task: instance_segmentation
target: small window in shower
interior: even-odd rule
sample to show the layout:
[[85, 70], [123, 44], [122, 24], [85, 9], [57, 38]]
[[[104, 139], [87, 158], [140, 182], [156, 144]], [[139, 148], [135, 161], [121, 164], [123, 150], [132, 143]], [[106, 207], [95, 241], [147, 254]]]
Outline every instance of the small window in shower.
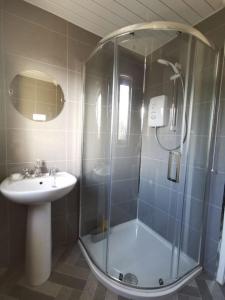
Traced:
[[118, 115], [118, 141], [122, 142], [127, 140], [128, 138], [129, 133], [130, 113], [131, 92], [131, 89], [132, 81], [130, 77], [123, 75], [120, 76], [119, 87], [119, 94]]

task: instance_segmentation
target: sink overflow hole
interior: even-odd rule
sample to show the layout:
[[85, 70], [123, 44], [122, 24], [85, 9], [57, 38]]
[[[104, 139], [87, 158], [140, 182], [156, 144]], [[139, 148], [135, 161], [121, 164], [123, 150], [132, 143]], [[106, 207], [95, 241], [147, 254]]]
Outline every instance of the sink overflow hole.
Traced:
[[42, 181], [38, 183], [40, 184], [40, 185], [44, 183]]

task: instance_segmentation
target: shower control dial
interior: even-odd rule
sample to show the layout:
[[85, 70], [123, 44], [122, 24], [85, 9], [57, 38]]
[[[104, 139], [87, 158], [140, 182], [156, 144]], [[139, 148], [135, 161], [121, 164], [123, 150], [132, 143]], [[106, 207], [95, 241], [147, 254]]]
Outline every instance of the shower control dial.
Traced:
[[168, 103], [167, 105], [168, 99], [166, 95], [159, 95], [161, 96], [154, 97], [150, 99], [148, 115], [148, 126], [151, 127], [160, 127], [165, 126], [167, 125], [168, 115]]

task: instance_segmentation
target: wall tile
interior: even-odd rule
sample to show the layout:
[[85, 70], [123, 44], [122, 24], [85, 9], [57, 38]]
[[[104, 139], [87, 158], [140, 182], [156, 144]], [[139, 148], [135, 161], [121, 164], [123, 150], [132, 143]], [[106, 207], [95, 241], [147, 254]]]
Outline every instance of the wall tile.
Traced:
[[16, 0], [6, 0], [5, 3], [4, 8], [7, 12], [17, 16], [18, 17], [26, 19], [28, 21], [39, 24], [39, 25], [47, 28], [50, 30], [66, 35], [66, 30], [67, 22], [61, 18], [58, 17], [48, 12], [30, 4], [24, 1]]
[[196, 261], [198, 261], [199, 257], [199, 253], [201, 237], [201, 233], [198, 231], [196, 231], [187, 226], [184, 226], [183, 231], [182, 239], [181, 244], [182, 251], [188, 255]]
[[74, 161], [78, 160], [80, 163], [81, 159], [81, 145], [82, 135], [82, 131], [70, 131], [66, 133], [67, 137], [67, 160], [70, 161]]
[[7, 131], [7, 159], [9, 163], [12, 163], [31, 162], [35, 160], [35, 150], [36, 146], [35, 143], [34, 132], [30, 130], [24, 130], [10, 129], [8, 130]]
[[94, 132], [100, 135], [107, 132], [110, 134], [110, 130], [111, 112], [111, 108], [104, 106], [101, 107], [101, 111], [98, 112], [98, 108], [97, 103], [95, 105], [85, 104], [84, 110], [85, 108], [84, 125], [84, 131], [87, 130]]
[[136, 179], [130, 179], [119, 181], [113, 181], [112, 184], [112, 194], [111, 198], [112, 204], [117, 204], [134, 200], [137, 196], [138, 188], [138, 178]]
[[109, 150], [110, 138], [108, 134], [103, 134], [102, 132], [101, 136], [97, 137], [99, 136], [95, 133], [84, 133], [83, 140], [83, 159], [89, 158], [88, 159], [104, 158], [108, 158], [109, 156]]
[[130, 178], [132, 179], [134, 178], [138, 178], [139, 176], [140, 158], [138, 157], [125, 157], [123, 158], [114, 158], [112, 161], [112, 176], [113, 180], [122, 180]]
[[66, 126], [67, 126], [66, 129], [70, 131], [77, 131], [75, 132], [81, 131], [82, 123], [82, 103], [80, 102], [69, 102], [69, 100], [66, 104], [67, 116], [66, 121], [67, 119]]
[[222, 207], [222, 203], [223, 199], [225, 182], [225, 174], [215, 174], [211, 173], [210, 184], [210, 188], [209, 203], [220, 208]]
[[34, 151], [35, 158], [39, 158], [43, 160], [49, 161], [66, 160], [66, 135], [64, 131], [35, 131], [34, 136], [35, 153]]
[[5, 32], [4, 37], [5, 46], [8, 51], [19, 55], [37, 60], [48, 63], [58, 66], [65, 67], [67, 66], [67, 56], [66, 37], [56, 33], [50, 31], [44, 28], [33, 23], [28, 23], [24, 20], [13, 15], [5, 13], [4, 18], [4, 28]]
[[1, 164], [5, 163], [6, 159], [6, 139], [5, 130], [0, 129], [0, 142], [1, 140], [0, 145], [0, 164]]
[[85, 30], [79, 27], [74, 25], [75, 24], [68, 23], [68, 34], [71, 39], [79, 40], [79, 41], [87, 44], [93, 46], [95, 46], [97, 43], [101, 38], [90, 32], [88, 32]]
[[225, 172], [225, 160], [224, 156], [225, 150], [225, 136], [220, 136], [222, 137], [217, 137], [216, 142], [216, 149], [215, 160], [215, 164], [214, 166], [218, 173], [219, 172]]
[[214, 30], [210, 31], [209, 31], [207, 35], [210, 40], [214, 42], [217, 46], [217, 47], [222, 48], [224, 45], [224, 36], [225, 24], [221, 25]]
[[214, 241], [219, 241], [220, 235], [220, 227], [221, 213], [221, 209], [213, 206], [214, 205], [209, 204], [208, 207], [207, 224], [207, 231], [206, 233], [210, 238], [216, 240]]
[[82, 72], [83, 66], [83, 65], [93, 50], [94, 47], [80, 42], [72, 39], [69, 39], [68, 42], [68, 68], [71, 70], [78, 72]]
[[141, 146], [141, 136], [139, 135], [132, 135], [132, 134], [128, 136], [128, 141], [127, 141], [123, 143], [116, 142], [117, 140], [117, 135], [113, 137], [114, 142], [115, 140], [113, 147], [113, 157], [117, 158], [118, 157], [140, 156]]
[[83, 90], [83, 76], [82, 72], [74, 72], [70, 70], [68, 72], [68, 100], [71, 101], [80, 101], [82, 100]]
[[83, 177], [82, 182], [83, 185], [104, 184], [108, 183], [109, 178], [110, 166], [110, 161], [106, 159], [89, 159], [86, 161], [84, 161], [82, 173]]
[[130, 201], [126, 202], [116, 205], [112, 205], [111, 212], [111, 226], [114, 226], [134, 219], [137, 217], [137, 202], [135, 199], [134, 201]]
[[224, 18], [225, 16], [225, 8], [223, 8], [223, 9], [204, 20], [195, 26], [196, 28], [206, 34], [213, 29], [216, 28], [222, 24], [225, 24]]
[[[221, 98], [220, 107], [220, 116], [219, 121], [218, 136], [223, 135], [225, 135], [225, 118], [223, 117], [225, 113], [225, 102], [223, 98]], [[225, 98], [225, 92], [223, 92], [222, 96], [224, 95]], [[225, 67], [224, 69], [224, 75], [225, 73]], [[222, 82], [225, 82], [225, 78], [224, 81]]]

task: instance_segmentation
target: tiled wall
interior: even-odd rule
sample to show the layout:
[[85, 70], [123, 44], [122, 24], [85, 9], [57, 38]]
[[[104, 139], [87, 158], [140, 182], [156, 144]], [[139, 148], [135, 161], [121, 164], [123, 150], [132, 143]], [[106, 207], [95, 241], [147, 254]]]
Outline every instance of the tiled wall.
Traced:
[[[146, 111], [142, 141], [141, 178], [138, 211], [139, 218], [150, 227], [172, 243], [178, 240], [179, 234], [179, 228], [183, 222], [183, 230], [181, 245], [183, 251], [198, 261], [200, 245], [201, 229], [201, 224], [203, 216], [204, 198], [204, 189], [206, 180], [207, 160], [207, 144], [209, 140], [209, 126], [206, 125], [211, 115], [214, 60], [215, 54], [202, 44], [197, 42], [191, 56], [192, 66], [196, 66], [189, 72], [189, 95], [193, 88], [193, 111], [192, 120], [189, 121], [189, 114], [190, 102], [187, 103], [186, 116], [186, 120], [191, 123], [191, 127], [190, 144], [188, 152], [188, 166], [185, 186], [184, 181], [185, 170], [184, 166], [185, 152], [188, 142], [188, 137], [184, 144], [181, 165], [180, 183], [174, 183], [167, 180], [169, 152], [162, 148], [156, 140], [155, 135], [155, 129], [147, 126], [148, 112], [148, 106], [150, 98], [164, 94], [168, 96], [169, 106], [172, 104], [173, 82], [168, 79], [172, 74], [169, 68], [158, 64], [156, 60], [159, 58], [163, 58], [173, 62], [179, 62], [182, 67], [182, 74], [184, 81], [186, 77], [186, 65], [188, 61], [188, 36], [184, 34], [155, 52], [149, 59], [147, 73], [147, 81], [148, 83], [145, 96], [145, 107]], [[183, 105], [184, 99], [180, 81], [178, 79], [178, 109], [177, 128], [176, 132], [170, 131], [168, 127], [158, 129], [158, 138], [162, 145], [168, 148], [173, 148], [181, 143], [181, 125]], [[203, 63], [206, 57], [211, 60], [212, 68], [210, 68]], [[192, 87], [191, 80], [192, 76], [195, 76], [195, 86]], [[183, 216], [182, 214], [183, 200], [184, 201]], [[212, 83], [208, 83], [209, 77]], [[183, 191], [183, 184], [185, 188]]]
[[[83, 63], [95, 46], [99, 38], [92, 34], [51, 14], [20, 0], [1, 1], [1, 69], [0, 130], [0, 175], [1, 179], [13, 172], [20, 171], [25, 167], [33, 167], [36, 158], [46, 161], [48, 167], [56, 166], [60, 170], [66, 170], [80, 177], [80, 150], [82, 107], [82, 73]], [[45, 73], [55, 80], [62, 88], [66, 101], [63, 109], [59, 116], [49, 122], [41, 123], [32, 121], [23, 117], [12, 105], [9, 97], [8, 90], [11, 81], [16, 74], [28, 70], [37, 70]], [[26, 222], [26, 207], [12, 203], [0, 196], [0, 266], [14, 263], [23, 257]], [[78, 233], [78, 192], [78, 185], [73, 192], [63, 199], [52, 203], [52, 218], [53, 240], [54, 245], [65, 243], [75, 239]]]
[[[155, 128], [148, 127], [148, 108], [150, 99], [156, 96], [167, 95], [170, 107], [172, 104], [173, 82], [169, 79], [172, 73], [170, 69], [166, 66], [158, 63], [157, 59], [162, 58], [174, 62], [178, 62], [182, 63], [182, 73], [185, 73], [186, 63], [186, 51], [180, 49], [186, 44], [185, 39], [177, 39], [156, 51], [148, 57], [147, 63], [146, 80], [147, 83], [144, 97], [145, 103], [144, 125], [142, 135], [141, 171], [141, 178], [139, 191], [138, 218], [166, 239], [172, 241], [174, 234], [174, 222], [181, 218], [176, 214], [180, 213], [180, 205], [178, 205], [180, 198], [178, 195], [180, 186], [167, 180], [168, 152], [160, 147], [155, 137]], [[158, 129], [158, 135], [159, 139], [162, 144], [169, 148], [179, 144], [180, 134], [180, 118], [177, 124], [177, 132], [168, 131], [168, 127]], [[178, 100], [179, 110], [178, 115], [181, 116], [182, 112], [181, 107], [182, 102], [181, 94], [182, 92], [180, 82], [178, 82]]]
[[[218, 248], [220, 237], [220, 221], [221, 217], [223, 196], [224, 192], [225, 178], [225, 160], [224, 156], [225, 150], [225, 119], [224, 115], [225, 105], [225, 70], [224, 68], [223, 73], [222, 89], [221, 98], [220, 116], [216, 144], [215, 163], [214, 168], [216, 172], [211, 175], [210, 193], [208, 201], [208, 212], [206, 233], [205, 250], [204, 267], [211, 275], [215, 276], [217, 268], [218, 262]], [[224, 47], [225, 37], [225, 9], [224, 9], [200, 23], [197, 27], [200, 30], [212, 41], [213, 41], [218, 48]]]

